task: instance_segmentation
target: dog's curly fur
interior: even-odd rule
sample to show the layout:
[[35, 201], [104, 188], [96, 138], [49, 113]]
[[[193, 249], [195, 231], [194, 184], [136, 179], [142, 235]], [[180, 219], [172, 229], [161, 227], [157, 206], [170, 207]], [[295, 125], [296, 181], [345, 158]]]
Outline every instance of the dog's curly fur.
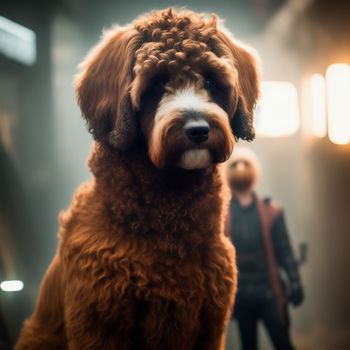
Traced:
[[[235, 251], [223, 232], [223, 220], [229, 197], [217, 163], [229, 158], [235, 138], [253, 138], [252, 115], [258, 95], [258, 77], [254, 57], [219, 27], [215, 17], [210, 18], [185, 10], [165, 10], [147, 14], [126, 27], [116, 27], [106, 33], [101, 42], [86, 58], [76, 82], [78, 102], [96, 140], [89, 163], [94, 179], [80, 187], [75, 194], [70, 208], [60, 216], [60, 244], [56, 255], [44, 278], [35, 311], [23, 328], [16, 350], [57, 349], [223, 349], [227, 324], [233, 303], [236, 286]], [[178, 109], [169, 111], [169, 98], [190, 81], [207, 111], [205, 117], [212, 129], [207, 144], [211, 160], [204, 168], [182, 169], [179, 155], [194, 146], [184, 139], [181, 132], [184, 122]], [[215, 72], [225, 84], [225, 92], [211, 97], [202, 89], [204, 69]], [[167, 74], [164, 99], [148, 95], [150, 84], [158, 74]], [[167, 112], [159, 118], [155, 112], [163, 109]]]

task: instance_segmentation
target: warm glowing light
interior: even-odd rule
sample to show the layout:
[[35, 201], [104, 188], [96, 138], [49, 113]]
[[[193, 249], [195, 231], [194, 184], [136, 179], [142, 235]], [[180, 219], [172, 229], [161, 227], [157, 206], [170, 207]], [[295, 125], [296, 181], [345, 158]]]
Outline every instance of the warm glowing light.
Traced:
[[327, 97], [328, 127], [328, 134], [329, 138], [333, 143], [340, 144], [347, 144], [350, 140], [350, 66], [346, 64], [334, 64], [329, 66], [326, 73]]
[[18, 280], [7, 280], [9, 281], [4, 281], [0, 283], [0, 289], [6, 292], [14, 292], [22, 290], [24, 285], [22, 281]]
[[300, 125], [297, 90], [295, 86], [289, 82], [262, 82], [262, 96], [257, 108], [255, 118], [255, 127], [258, 135], [269, 137], [276, 137], [289, 136], [297, 131]]
[[327, 132], [326, 113], [326, 97], [325, 78], [320, 74], [314, 74], [311, 78], [311, 97], [312, 119], [312, 126], [313, 134], [318, 137], [322, 137], [326, 136]]

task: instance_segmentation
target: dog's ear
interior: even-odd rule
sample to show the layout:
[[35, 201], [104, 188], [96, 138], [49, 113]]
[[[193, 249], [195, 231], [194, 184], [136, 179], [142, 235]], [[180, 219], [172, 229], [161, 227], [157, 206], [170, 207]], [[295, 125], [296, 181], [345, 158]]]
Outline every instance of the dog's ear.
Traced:
[[97, 141], [108, 143], [121, 150], [127, 149], [131, 144], [136, 134], [137, 124], [134, 114], [134, 109], [129, 94], [129, 89], [132, 82], [135, 53], [141, 44], [141, 39], [139, 33], [134, 29], [123, 27], [116, 27], [104, 32], [101, 42], [95, 47], [91, 51], [86, 58], [80, 65], [81, 71], [75, 81], [76, 96], [83, 115], [87, 122], [89, 130]]
[[244, 106], [244, 105], [242, 100], [240, 96], [238, 99], [236, 108], [231, 120], [230, 121], [231, 128], [234, 135], [236, 139], [243, 139], [247, 141], [252, 141], [255, 137], [255, 132], [253, 124], [253, 111], [250, 115]]
[[253, 116], [256, 104], [260, 95], [260, 77], [256, 55], [249, 49], [243, 45], [235, 41], [227, 31], [223, 30], [224, 31], [218, 31], [218, 35], [221, 41], [229, 52], [227, 53], [231, 56], [232, 61], [236, 68], [238, 73], [236, 104], [236, 108], [231, 120], [231, 124], [232, 130], [236, 138], [240, 138], [249, 141], [253, 140], [255, 136], [255, 133], [253, 125]]

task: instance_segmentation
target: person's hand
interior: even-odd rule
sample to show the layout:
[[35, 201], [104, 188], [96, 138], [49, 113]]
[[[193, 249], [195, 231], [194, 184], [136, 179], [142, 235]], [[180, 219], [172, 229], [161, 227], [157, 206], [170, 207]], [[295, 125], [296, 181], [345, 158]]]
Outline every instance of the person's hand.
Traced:
[[304, 299], [304, 292], [302, 286], [299, 284], [292, 286], [291, 291], [289, 298], [290, 301], [294, 307], [297, 307], [301, 305]]

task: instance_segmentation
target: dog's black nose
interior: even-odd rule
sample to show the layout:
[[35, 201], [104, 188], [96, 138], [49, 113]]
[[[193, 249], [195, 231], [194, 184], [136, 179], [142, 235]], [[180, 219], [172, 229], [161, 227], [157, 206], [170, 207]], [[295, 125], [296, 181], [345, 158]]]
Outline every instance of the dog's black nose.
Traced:
[[184, 127], [186, 135], [190, 141], [197, 143], [201, 143], [207, 140], [209, 136], [209, 132], [210, 128], [208, 123], [204, 120], [193, 120], [195, 121], [190, 121], [186, 123]]

